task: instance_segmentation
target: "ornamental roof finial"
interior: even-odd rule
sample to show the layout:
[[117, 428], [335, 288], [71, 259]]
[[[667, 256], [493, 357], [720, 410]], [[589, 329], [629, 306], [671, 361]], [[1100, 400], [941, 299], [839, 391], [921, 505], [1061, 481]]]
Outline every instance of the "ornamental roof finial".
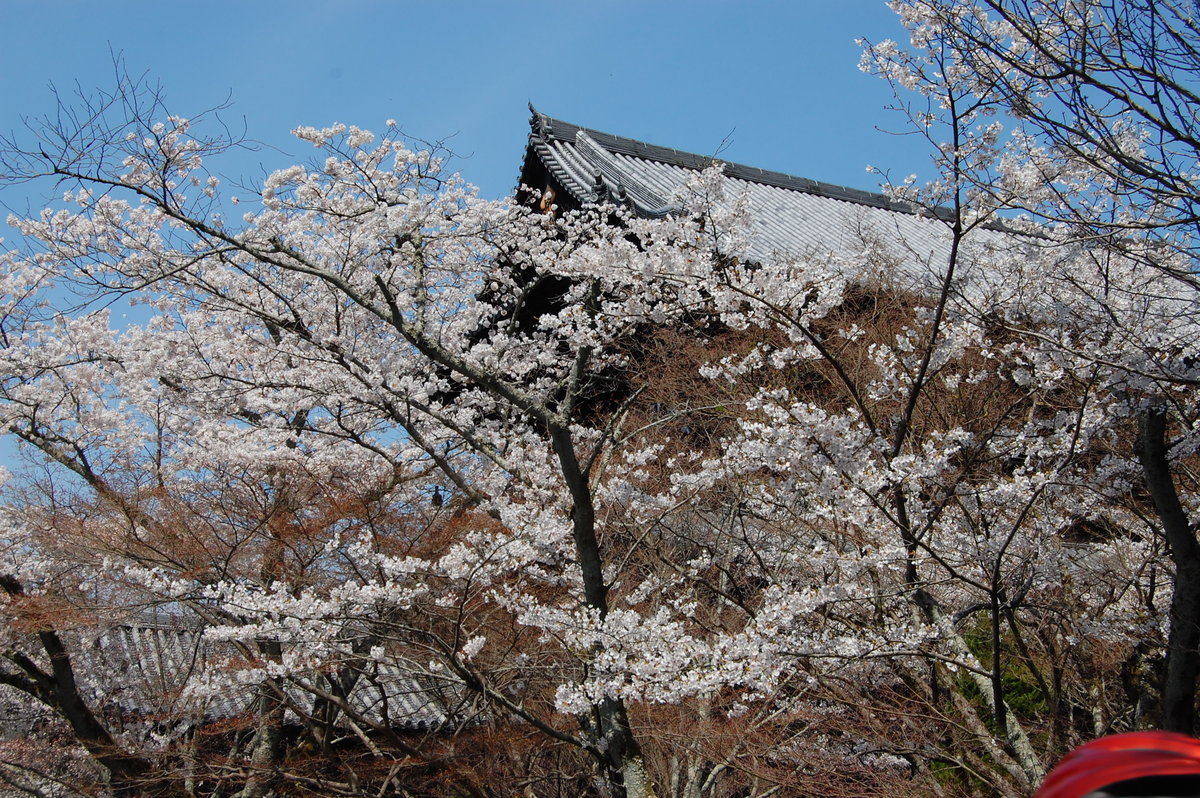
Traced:
[[539, 137], [544, 139], [548, 138], [552, 131], [552, 126], [548, 117], [537, 111], [530, 100], [528, 107], [531, 113], [530, 125], [533, 132]]

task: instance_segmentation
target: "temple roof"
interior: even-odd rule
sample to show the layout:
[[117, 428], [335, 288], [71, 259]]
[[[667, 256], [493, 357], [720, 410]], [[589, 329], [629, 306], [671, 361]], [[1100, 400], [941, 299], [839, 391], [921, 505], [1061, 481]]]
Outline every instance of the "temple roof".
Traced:
[[[659, 217], [678, 210], [674, 197], [693, 173], [720, 161], [730, 184], [726, 193], [729, 198], [746, 195], [753, 223], [749, 257], [759, 261], [779, 253], [798, 255], [837, 253], [848, 256], [883, 243], [897, 264], [904, 263], [923, 269], [948, 249], [949, 234], [946, 209], [922, 210], [884, 195], [803, 178], [664, 147], [575, 125], [540, 113], [530, 105], [532, 114], [530, 137], [522, 180], [532, 188], [543, 188], [533, 182], [534, 164], [538, 164], [577, 206], [607, 200], [621, 202], [643, 217]], [[979, 237], [984, 241], [1012, 235], [998, 230], [987, 230]]]

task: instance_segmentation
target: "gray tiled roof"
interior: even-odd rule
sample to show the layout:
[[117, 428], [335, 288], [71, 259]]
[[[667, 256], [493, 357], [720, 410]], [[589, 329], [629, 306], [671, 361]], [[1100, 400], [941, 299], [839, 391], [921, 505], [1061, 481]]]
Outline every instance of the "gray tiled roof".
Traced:
[[[213, 671], [241, 658], [233, 644], [208, 640], [185, 624], [158, 623], [114, 627], [97, 638], [86, 654], [90, 671], [105, 674], [105, 682], [114, 686], [100, 699], [109, 706], [134, 716], [205, 722], [236, 717], [249, 710], [254, 696], [254, 685], [246, 685], [244, 689], [201, 698], [190, 696], [185, 689], [190, 682], [212, 675]], [[346, 703], [368, 720], [396, 729], [421, 730], [440, 728], [450, 721], [458, 690], [410, 662], [395, 657], [386, 664], [371, 664], [358, 670]], [[324, 691], [331, 690], [325, 674], [316, 672], [292, 677], [285, 688], [290, 703], [298, 708], [311, 707], [314, 695], [303, 688], [309, 683]], [[290, 720], [296, 720], [294, 713], [289, 710]]]
[[[949, 213], [942, 209], [917, 214], [912, 206], [883, 195], [722, 161], [730, 185], [726, 193], [731, 197], [746, 194], [755, 226], [747, 257], [760, 261], [782, 252], [795, 255], [852, 254], [883, 243], [897, 266], [907, 266], [906, 271], [925, 271], [926, 263], [947, 251], [949, 232], [945, 223], [936, 217]], [[715, 159], [589, 129], [543, 115], [532, 108], [530, 151], [579, 204], [614, 198], [625, 202], [642, 217], [657, 217], [673, 212], [672, 198], [694, 172], [714, 164]], [[1011, 239], [1011, 234], [985, 229], [980, 237], [984, 242]]]

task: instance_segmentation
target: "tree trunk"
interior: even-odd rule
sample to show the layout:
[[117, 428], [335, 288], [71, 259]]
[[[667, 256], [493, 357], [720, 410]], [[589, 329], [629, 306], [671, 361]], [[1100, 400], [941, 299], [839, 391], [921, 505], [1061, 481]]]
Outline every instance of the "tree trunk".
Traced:
[[[114, 796], [131, 796], [137, 794], [151, 768], [150, 760], [129, 753], [118, 744], [88, 705], [78, 687], [70, 654], [55, 629], [43, 629], [37, 632], [37, 637], [50, 663], [50, 672], [46, 673], [29, 658], [21, 658], [17, 664], [29, 677], [21, 682], [28, 687], [18, 688], [55, 710], [69, 724], [76, 739], [96, 761], [108, 770]], [[0, 589], [12, 596], [24, 596], [24, 586], [12, 576], [0, 576]]]
[[249, 764], [250, 772], [244, 787], [234, 798], [262, 798], [276, 780], [276, 769], [282, 750], [282, 726], [284, 715], [284, 706], [278, 694], [283, 686], [277, 679], [260, 686], [257, 699], [259, 718], [252, 744]]
[[1192, 735], [1194, 727], [1194, 711], [1197, 675], [1200, 671], [1200, 548], [1172, 480], [1166, 441], [1167, 409], [1162, 404], [1141, 411], [1136, 449], [1146, 483], [1169, 546], [1175, 570], [1167, 651], [1167, 667], [1162, 699], [1164, 727], [1168, 730]]
[[[597, 611], [602, 618], [607, 615], [607, 588], [603, 575], [603, 561], [595, 531], [595, 514], [587, 475], [582, 472], [575, 454], [573, 439], [568, 429], [557, 427], [549, 430], [552, 445], [558, 458], [563, 476], [574, 503], [573, 516], [573, 536], [582, 579], [585, 604]], [[620, 698], [609, 698], [594, 707], [594, 733], [600, 745], [602, 762], [606, 780], [614, 798], [654, 798], [655, 790], [646, 772], [639, 745], [629, 723], [626, 708]]]
[[[985, 675], [973, 668], [965, 671], [965, 675], [974, 683], [993, 717], [1003, 715], [1006, 732], [1003, 738], [1012, 749], [1016, 768], [1009, 768], [1009, 772], [1017, 778], [1022, 789], [1028, 790], [1041, 782], [1045, 775], [1045, 770], [1042, 765], [1024, 727], [1006, 704], [995, 704], [991, 675]], [[933, 621], [953, 654], [966, 662], [976, 659], [966, 641], [956, 629], [952, 620], [935, 604], [933, 608]], [[949, 693], [963, 711], [972, 706], [959, 691], [952, 688]], [[980, 729], [985, 729], [977, 716], [969, 719]], [[997, 757], [993, 757], [1003, 765], [1003, 759]], [[995, 737], [989, 733], [988, 738]]]

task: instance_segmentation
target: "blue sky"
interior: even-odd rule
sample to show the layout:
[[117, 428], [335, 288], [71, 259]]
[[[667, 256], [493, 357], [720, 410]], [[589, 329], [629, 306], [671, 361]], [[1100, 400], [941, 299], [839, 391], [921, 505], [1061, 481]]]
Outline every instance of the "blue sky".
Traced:
[[[878, 131], [902, 123], [883, 108], [892, 98], [888, 85], [857, 70], [859, 51], [853, 39], [904, 36], [894, 16], [880, 0], [660, 0], [608, 0], [594, 2], [507, 0], [421, 2], [369, 0], [247, 0], [232, 2], [5, 0], [6, 41], [0, 57], [0, 131], [18, 129], [21, 116], [51, 112], [50, 82], [63, 91], [112, 84], [112, 52], [121, 53], [131, 74], [144, 72], [163, 85], [171, 112], [188, 116], [231, 99], [226, 118], [269, 147], [214, 164], [227, 177], [250, 176], [306, 158], [311, 150], [289, 138], [290, 128], [338, 121], [378, 130], [392, 117], [412, 136], [447, 142], [460, 157], [455, 167], [487, 197], [505, 196], [514, 188], [528, 127], [526, 102], [569, 122], [702, 154], [720, 153], [728, 160], [861, 188], [874, 188], [878, 180], [864, 171], [869, 163], [902, 174], [929, 169], [923, 142]], [[12, 207], [39, 199], [8, 190], [0, 198]]]

